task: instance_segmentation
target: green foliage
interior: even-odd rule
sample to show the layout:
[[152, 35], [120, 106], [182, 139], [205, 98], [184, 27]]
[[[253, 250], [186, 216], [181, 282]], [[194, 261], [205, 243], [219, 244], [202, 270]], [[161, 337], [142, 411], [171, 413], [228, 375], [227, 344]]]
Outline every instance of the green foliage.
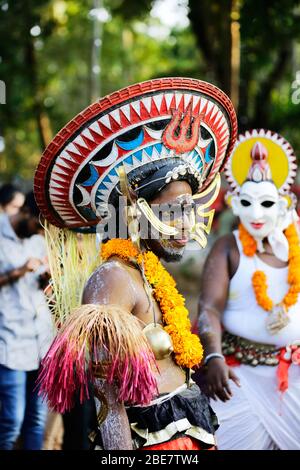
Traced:
[[[94, 6], [94, 0], [0, 0], [0, 79], [5, 81], [7, 89], [7, 105], [0, 105], [0, 134], [5, 137], [5, 151], [0, 154], [0, 178], [11, 178], [17, 175], [32, 180], [35, 167], [47, 142], [69, 120], [91, 102], [92, 90], [92, 74], [91, 70], [94, 21], [89, 13]], [[159, 20], [153, 17], [150, 13], [155, 0], [101, 0], [111, 17], [102, 27], [102, 43], [98, 56], [101, 69], [98, 86], [101, 96], [133, 83], [161, 76], [187, 76], [208, 80], [226, 90], [230, 89], [230, 29], [232, 0], [189, 0], [189, 16], [191, 24], [187, 28], [171, 30], [168, 35]], [[241, 61], [239, 118], [240, 130], [258, 126], [267, 127], [283, 134], [293, 145], [300, 156], [300, 139], [298, 129], [300, 118], [300, 104], [293, 104], [291, 86], [300, 67], [300, 54], [299, 1], [289, 0], [283, 3], [278, 0], [240, 0]], [[30, 32], [35, 25], [42, 29], [39, 35], [33, 36]]]
[[[91, 52], [93, 37], [93, 21], [88, 13], [93, 7], [93, 1], [71, 0], [11, 0], [7, 11], [0, 10], [1, 19], [0, 26], [0, 78], [8, 84], [7, 104], [0, 107], [0, 134], [4, 134], [6, 145], [5, 151], [1, 154], [0, 171], [2, 177], [11, 178], [18, 174], [25, 178], [32, 178], [35, 167], [46, 144], [49, 132], [53, 137], [71, 118], [91, 103]], [[111, 20], [103, 24], [102, 48], [100, 61], [101, 67], [101, 96], [133, 83], [153, 78], [158, 76], [177, 75], [199, 76], [201, 71], [199, 53], [196, 47], [194, 36], [189, 30], [173, 31], [170, 36], [162, 35], [160, 22], [150, 16], [151, 1], [118, 0], [108, 1], [103, 3], [111, 15]], [[37, 37], [30, 36], [30, 30], [35, 24], [41, 27], [41, 34]]]

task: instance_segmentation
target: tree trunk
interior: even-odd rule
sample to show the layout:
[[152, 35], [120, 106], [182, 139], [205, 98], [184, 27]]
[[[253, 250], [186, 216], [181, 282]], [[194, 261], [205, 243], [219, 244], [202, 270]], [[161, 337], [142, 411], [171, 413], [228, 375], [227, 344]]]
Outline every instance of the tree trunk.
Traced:
[[195, 34], [198, 46], [202, 53], [207, 66], [208, 76], [211, 76], [213, 81], [226, 93], [230, 96], [231, 82], [231, 18], [232, 0], [213, 1], [209, 0], [189, 0], [189, 9], [190, 7], [189, 17], [194, 34]]

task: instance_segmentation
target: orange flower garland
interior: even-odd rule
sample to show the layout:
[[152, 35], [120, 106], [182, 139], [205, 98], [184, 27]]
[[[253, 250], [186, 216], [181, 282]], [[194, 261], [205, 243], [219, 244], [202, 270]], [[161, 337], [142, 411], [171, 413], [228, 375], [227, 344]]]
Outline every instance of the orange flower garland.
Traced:
[[[300, 290], [300, 250], [298, 233], [294, 224], [290, 224], [284, 232], [284, 233], [288, 241], [289, 247], [288, 279], [290, 287], [281, 304], [288, 310], [291, 306], [296, 304]], [[266, 311], [272, 311], [274, 304], [267, 293], [267, 279], [264, 272], [258, 270], [253, 274], [252, 283], [257, 303]], [[245, 229], [241, 223], [239, 226], [239, 237], [243, 247], [243, 251], [246, 256], [254, 256], [256, 249], [256, 243], [254, 239]]]
[[243, 251], [246, 256], [253, 257], [256, 252], [257, 248], [257, 244], [255, 240], [244, 227], [242, 224], [239, 224], [239, 238], [241, 242], [243, 247]]
[[191, 368], [201, 363], [203, 355], [203, 349], [200, 341], [197, 335], [191, 333], [191, 325], [188, 312], [185, 306], [185, 301], [183, 297], [176, 288], [176, 283], [172, 277], [161, 264], [157, 256], [151, 251], [140, 253], [130, 240], [112, 239], [103, 245], [101, 252], [101, 256], [104, 261], [113, 256], [117, 256], [124, 260], [130, 261], [131, 258], [143, 268], [146, 277], [153, 290], [153, 294], [160, 307], [163, 316], [164, 328], [172, 338], [176, 363], [183, 368]]

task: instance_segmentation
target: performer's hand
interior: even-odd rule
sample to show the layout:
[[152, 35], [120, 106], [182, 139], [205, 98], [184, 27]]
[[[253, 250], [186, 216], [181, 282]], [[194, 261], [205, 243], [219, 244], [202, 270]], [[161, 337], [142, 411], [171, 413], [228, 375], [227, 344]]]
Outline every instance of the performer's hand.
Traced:
[[240, 383], [238, 378], [231, 368], [229, 368], [225, 362], [220, 358], [212, 358], [208, 363], [207, 367], [206, 378], [206, 392], [208, 396], [215, 400], [218, 399], [222, 400], [224, 402], [228, 401], [233, 396], [232, 391], [229, 384], [229, 380], [233, 380], [236, 385], [240, 387]]

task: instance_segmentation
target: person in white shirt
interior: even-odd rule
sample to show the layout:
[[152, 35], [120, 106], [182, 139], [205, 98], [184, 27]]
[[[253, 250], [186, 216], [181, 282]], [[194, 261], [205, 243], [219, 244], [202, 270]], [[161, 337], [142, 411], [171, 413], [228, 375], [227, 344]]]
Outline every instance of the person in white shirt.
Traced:
[[51, 316], [41, 284], [41, 276], [45, 275], [48, 268], [46, 257], [46, 246], [43, 236], [38, 233], [41, 229], [39, 218], [39, 210], [35, 203], [33, 193], [26, 196], [25, 204], [17, 215], [0, 214], [0, 450], [12, 450], [15, 442], [21, 433], [23, 438], [23, 446], [25, 450], [41, 450], [47, 414], [47, 406], [38, 395], [36, 381], [41, 360], [47, 351], [52, 340], [54, 332]]

